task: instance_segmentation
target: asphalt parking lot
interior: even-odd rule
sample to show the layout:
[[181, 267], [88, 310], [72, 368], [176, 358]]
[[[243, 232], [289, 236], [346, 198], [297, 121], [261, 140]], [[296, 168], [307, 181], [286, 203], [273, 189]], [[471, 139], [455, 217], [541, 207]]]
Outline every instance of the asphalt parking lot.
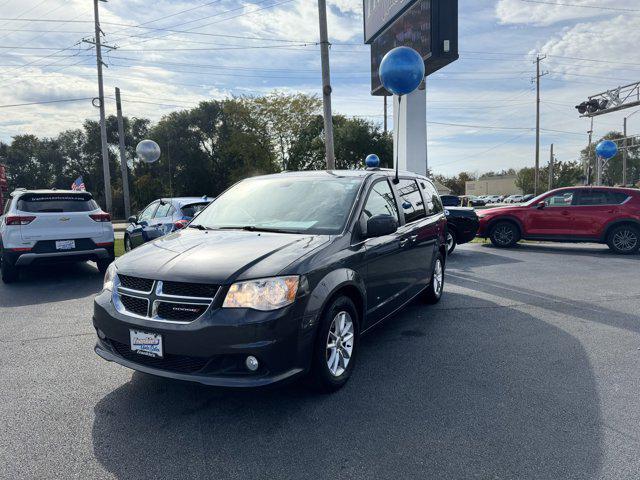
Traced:
[[0, 285], [0, 478], [266, 478], [323, 478], [638, 479], [640, 466], [640, 255], [618, 258], [604, 246], [525, 244], [506, 252], [475, 243], [459, 247], [449, 263], [445, 298], [435, 308], [414, 304], [363, 339], [356, 374], [342, 391], [330, 396], [318, 396], [299, 384], [268, 391], [228, 391], [154, 378], [102, 361], [93, 353], [94, 335], [91, 323], [92, 297], [101, 287], [101, 277], [90, 263], [57, 270], [31, 270], [18, 285]]

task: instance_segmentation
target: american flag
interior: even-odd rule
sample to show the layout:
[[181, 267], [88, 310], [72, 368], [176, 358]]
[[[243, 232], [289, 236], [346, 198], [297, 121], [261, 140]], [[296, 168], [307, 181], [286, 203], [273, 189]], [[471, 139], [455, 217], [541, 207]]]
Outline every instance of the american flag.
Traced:
[[84, 182], [82, 177], [78, 177], [71, 185], [71, 189], [75, 191], [84, 191], [86, 190]]

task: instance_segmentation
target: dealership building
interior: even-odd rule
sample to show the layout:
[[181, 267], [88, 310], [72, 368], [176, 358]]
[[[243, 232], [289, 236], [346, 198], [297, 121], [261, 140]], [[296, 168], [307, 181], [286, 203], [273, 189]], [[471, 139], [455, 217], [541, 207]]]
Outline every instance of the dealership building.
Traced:
[[466, 182], [465, 191], [466, 195], [472, 195], [476, 196], [485, 195], [509, 195], [524, 194], [516, 185], [516, 175], [509, 175], [507, 176], [502, 176], [486, 177], [479, 180]]

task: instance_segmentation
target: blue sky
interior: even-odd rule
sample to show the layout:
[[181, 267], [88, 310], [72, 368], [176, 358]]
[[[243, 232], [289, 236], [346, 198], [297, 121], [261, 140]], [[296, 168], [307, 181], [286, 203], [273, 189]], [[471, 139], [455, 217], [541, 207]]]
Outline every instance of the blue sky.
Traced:
[[[558, 160], [574, 160], [587, 140], [588, 121], [579, 118], [573, 106], [592, 94], [640, 79], [640, 9], [637, 0], [552, 0], [548, 1], [583, 6], [556, 5], [528, 0], [460, 0], [460, 60], [428, 78], [429, 163], [435, 173], [452, 174], [464, 170], [478, 173], [533, 164], [534, 155], [535, 93], [531, 79], [535, 72], [534, 58], [537, 51], [548, 55], [542, 68], [550, 73], [542, 79], [542, 161], [547, 162], [549, 145], [554, 142]], [[105, 90], [110, 97], [116, 85], [122, 89], [125, 115], [157, 119], [175, 109], [190, 107], [205, 99], [267, 93], [273, 90], [321, 94], [319, 50], [316, 0], [194, 0], [190, 1], [112, 0], [101, 5], [105, 42], [120, 47], [106, 55]], [[92, 37], [93, 15], [91, 0], [0, 0], [0, 105], [96, 96], [95, 59], [89, 45], [79, 40]], [[382, 99], [369, 96], [369, 50], [362, 43], [362, 0], [328, 0], [335, 112], [382, 121]], [[64, 129], [78, 127], [84, 118], [99, 118], [90, 101], [81, 101], [0, 109], [0, 140], [19, 134], [53, 135]], [[622, 119], [629, 111], [596, 119], [595, 136], [622, 127]], [[640, 115], [629, 120], [629, 133], [640, 133]], [[107, 113], [115, 113], [114, 101], [107, 100]]]

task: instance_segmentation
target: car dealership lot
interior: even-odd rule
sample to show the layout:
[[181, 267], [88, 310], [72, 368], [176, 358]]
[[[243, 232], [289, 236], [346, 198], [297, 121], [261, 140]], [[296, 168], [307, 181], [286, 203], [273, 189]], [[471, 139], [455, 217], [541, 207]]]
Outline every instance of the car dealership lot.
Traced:
[[17, 285], [0, 285], [0, 472], [0, 478], [333, 478], [636, 478], [640, 467], [640, 398], [640, 255], [619, 258], [602, 245], [524, 244], [510, 250], [498, 250], [487, 244], [461, 245], [450, 261], [444, 299], [435, 308], [414, 304], [363, 339], [355, 375], [344, 389], [330, 396], [320, 396], [297, 384], [268, 391], [228, 391], [149, 377], [100, 360], [93, 352], [92, 299], [103, 280], [92, 264], [29, 271]]

